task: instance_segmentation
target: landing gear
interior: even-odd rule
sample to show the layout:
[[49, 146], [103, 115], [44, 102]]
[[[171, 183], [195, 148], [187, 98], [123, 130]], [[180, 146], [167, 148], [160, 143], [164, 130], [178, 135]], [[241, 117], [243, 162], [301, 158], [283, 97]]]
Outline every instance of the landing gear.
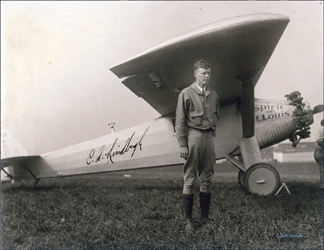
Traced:
[[238, 181], [241, 187], [245, 189], [245, 182], [244, 184], [245, 176], [245, 171], [244, 173], [241, 169], [238, 174]]
[[270, 165], [271, 164], [263, 163], [257, 163], [248, 168], [250, 169], [248, 169], [244, 174], [245, 175], [244, 180], [245, 187], [248, 191], [249, 193], [264, 196], [275, 194], [278, 189], [280, 184], [280, 178], [278, 173], [275, 168]]
[[236, 159], [230, 154], [225, 158], [230, 162], [239, 169], [238, 177], [238, 181], [241, 187], [246, 190], [251, 194], [265, 196], [271, 195], [276, 193], [279, 187], [280, 183], [280, 178], [279, 174], [275, 168], [269, 164], [260, 162], [256, 163], [251, 166], [246, 170], [242, 162]]

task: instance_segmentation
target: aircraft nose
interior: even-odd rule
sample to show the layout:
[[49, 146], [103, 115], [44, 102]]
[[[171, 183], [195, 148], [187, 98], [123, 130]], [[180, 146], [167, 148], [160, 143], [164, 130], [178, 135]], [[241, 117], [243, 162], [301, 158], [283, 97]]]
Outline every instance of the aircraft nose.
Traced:
[[[300, 92], [296, 91], [290, 94], [286, 95], [288, 101], [290, 101], [289, 104], [294, 106], [296, 107], [294, 111], [293, 112], [293, 118], [297, 129], [294, 133], [291, 138], [293, 138], [291, 140], [293, 143], [293, 147], [297, 147], [296, 146], [302, 138], [308, 138], [310, 133], [310, 127], [309, 127], [314, 121], [314, 114], [318, 113], [323, 111], [323, 105], [316, 105], [312, 111], [310, 104], [306, 101], [303, 101], [303, 99], [300, 95]], [[298, 135], [299, 139], [297, 137]]]

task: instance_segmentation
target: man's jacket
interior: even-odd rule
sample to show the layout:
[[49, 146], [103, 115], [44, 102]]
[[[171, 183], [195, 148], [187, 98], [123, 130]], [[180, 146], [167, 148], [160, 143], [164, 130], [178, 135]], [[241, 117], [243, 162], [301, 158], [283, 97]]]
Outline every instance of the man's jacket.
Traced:
[[175, 126], [176, 134], [180, 147], [187, 146], [187, 132], [188, 128], [192, 128], [202, 130], [211, 130], [215, 133], [216, 131], [217, 121], [220, 115], [219, 112], [220, 101], [218, 96], [216, 92], [207, 86], [205, 92], [205, 98], [194, 82], [192, 85], [182, 90], [178, 98], [178, 102], [176, 112], [176, 122]]

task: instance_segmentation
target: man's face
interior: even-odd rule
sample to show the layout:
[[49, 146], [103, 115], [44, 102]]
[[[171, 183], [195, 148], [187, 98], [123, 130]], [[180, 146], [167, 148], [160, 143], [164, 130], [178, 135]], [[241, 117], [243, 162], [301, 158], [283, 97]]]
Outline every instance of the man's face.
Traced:
[[203, 88], [206, 87], [210, 79], [210, 76], [211, 72], [210, 68], [206, 69], [200, 68], [198, 68], [194, 73], [196, 79], [196, 83], [201, 87]]

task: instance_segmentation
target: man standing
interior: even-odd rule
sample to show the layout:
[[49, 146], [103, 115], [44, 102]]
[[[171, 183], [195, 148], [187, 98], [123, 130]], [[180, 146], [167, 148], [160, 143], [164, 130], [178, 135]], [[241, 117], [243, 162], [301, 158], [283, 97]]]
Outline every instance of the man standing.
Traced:
[[181, 154], [180, 156], [186, 160], [184, 166], [183, 175], [184, 173], [183, 203], [185, 215], [187, 220], [186, 229], [187, 232], [194, 232], [192, 220], [193, 200], [193, 186], [198, 173], [200, 180], [200, 193], [201, 225], [205, 225], [209, 223], [209, 213], [211, 198], [211, 182], [214, 171], [215, 159], [216, 161], [214, 139], [216, 132], [217, 121], [219, 117], [219, 99], [215, 91], [208, 87], [211, 73], [210, 65], [206, 61], [200, 60], [194, 64], [194, 75], [196, 79], [192, 85], [182, 90], [178, 98], [178, 102], [176, 112], [176, 134], [180, 147]]

